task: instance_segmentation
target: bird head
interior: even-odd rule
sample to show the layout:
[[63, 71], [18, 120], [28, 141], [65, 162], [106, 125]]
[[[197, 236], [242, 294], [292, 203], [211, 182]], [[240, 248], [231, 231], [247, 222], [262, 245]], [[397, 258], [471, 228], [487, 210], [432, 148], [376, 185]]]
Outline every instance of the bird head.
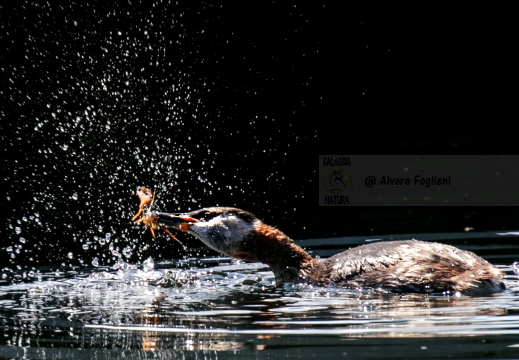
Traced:
[[178, 214], [158, 212], [155, 214], [160, 225], [186, 232], [196, 237], [210, 248], [228, 256], [235, 257], [239, 248], [243, 243], [255, 230], [255, 226], [259, 220], [252, 214], [246, 211], [240, 209], [227, 207], [212, 207], [210, 208], [205, 208], [182, 214]]

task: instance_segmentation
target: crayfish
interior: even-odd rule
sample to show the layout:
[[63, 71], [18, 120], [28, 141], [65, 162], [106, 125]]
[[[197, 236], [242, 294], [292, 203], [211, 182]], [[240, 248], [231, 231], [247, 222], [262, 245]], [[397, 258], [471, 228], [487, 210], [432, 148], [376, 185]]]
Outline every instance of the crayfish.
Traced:
[[155, 212], [151, 210], [153, 208], [155, 197], [155, 192], [145, 187], [140, 187], [136, 193], [139, 198], [140, 203], [138, 212], [133, 216], [131, 220], [137, 223], [142, 223], [145, 227], [149, 227], [151, 233], [154, 238], [155, 236], [155, 230], [162, 229], [173, 239], [180, 242], [165, 226], [161, 226], [158, 222], [158, 218]]

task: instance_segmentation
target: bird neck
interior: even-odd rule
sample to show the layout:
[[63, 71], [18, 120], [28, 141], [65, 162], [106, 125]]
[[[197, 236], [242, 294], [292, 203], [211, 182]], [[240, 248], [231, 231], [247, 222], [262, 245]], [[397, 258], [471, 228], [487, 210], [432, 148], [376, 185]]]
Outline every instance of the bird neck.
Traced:
[[319, 261], [315, 259], [302, 248], [294, 243], [292, 239], [279, 230], [261, 222], [255, 225], [255, 230], [243, 241], [235, 255], [237, 259], [253, 262], [259, 262], [267, 264], [273, 272], [278, 283], [305, 281], [310, 280], [317, 270], [321, 265]]

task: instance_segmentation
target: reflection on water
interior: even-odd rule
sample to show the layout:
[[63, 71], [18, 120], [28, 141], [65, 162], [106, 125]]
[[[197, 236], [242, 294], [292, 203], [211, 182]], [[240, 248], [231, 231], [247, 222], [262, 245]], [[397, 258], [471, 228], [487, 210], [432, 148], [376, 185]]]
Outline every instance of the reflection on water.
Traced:
[[[174, 355], [221, 358], [227, 355], [246, 358], [252, 354], [258, 357], [269, 357], [317, 354], [324, 349], [331, 356], [349, 354], [368, 358], [387, 357], [385, 350], [390, 348], [395, 358], [408, 356], [437, 357], [441, 349], [427, 351], [438, 347], [438, 338], [454, 347], [448, 353], [475, 357], [489, 353], [519, 355], [519, 341], [513, 338], [519, 335], [519, 286], [508, 255], [518, 253], [517, 234], [508, 233], [503, 235], [486, 234], [483, 244], [493, 244], [488, 246], [478, 245], [478, 235], [453, 236], [494, 263], [505, 271], [508, 290], [502, 293], [486, 297], [375, 294], [365, 291], [287, 285], [281, 288], [275, 286], [273, 274], [263, 264], [247, 264], [226, 258], [196, 259], [155, 263], [150, 258], [137, 266], [122, 261], [110, 268], [43, 268], [27, 274], [4, 275], [4, 284], [0, 289], [0, 322], [3, 335], [0, 345], [0, 353], [7, 357], [49, 358], [80, 357], [84, 358], [149, 357], [169, 358]], [[334, 249], [325, 246], [312, 248], [313, 254], [323, 256]], [[329, 239], [328, 243], [339, 242], [344, 246], [360, 239]], [[414, 237], [430, 237], [434, 235], [421, 234]], [[313, 243], [310, 239], [302, 245]]]

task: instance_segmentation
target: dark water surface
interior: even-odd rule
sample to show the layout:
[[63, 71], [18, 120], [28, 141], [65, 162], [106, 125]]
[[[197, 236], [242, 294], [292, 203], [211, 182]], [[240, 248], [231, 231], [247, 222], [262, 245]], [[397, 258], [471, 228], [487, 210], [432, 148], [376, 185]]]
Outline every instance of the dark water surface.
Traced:
[[302, 245], [321, 259], [350, 246], [367, 242], [406, 238], [415, 238], [430, 241], [440, 241], [474, 251], [495, 264], [505, 272], [506, 291], [492, 296], [478, 297], [459, 296], [455, 294], [420, 295], [375, 294], [351, 290], [290, 285], [280, 288], [273, 285], [273, 275], [264, 265], [239, 262], [226, 258], [191, 258], [153, 263], [151, 258], [138, 266], [121, 261], [113, 267], [69, 268], [43, 268], [18, 274], [9, 279], [5, 276], [0, 291], [1, 358], [59, 359], [72, 357], [83, 359], [126, 358], [268, 359], [289, 358], [382, 358], [386, 359], [425, 358], [518, 358], [519, 351], [519, 283], [512, 264], [519, 259], [519, 232], [486, 232], [474, 233], [416, 234], [368, 239], [360, 237], [318, 239], [299, 241]]

